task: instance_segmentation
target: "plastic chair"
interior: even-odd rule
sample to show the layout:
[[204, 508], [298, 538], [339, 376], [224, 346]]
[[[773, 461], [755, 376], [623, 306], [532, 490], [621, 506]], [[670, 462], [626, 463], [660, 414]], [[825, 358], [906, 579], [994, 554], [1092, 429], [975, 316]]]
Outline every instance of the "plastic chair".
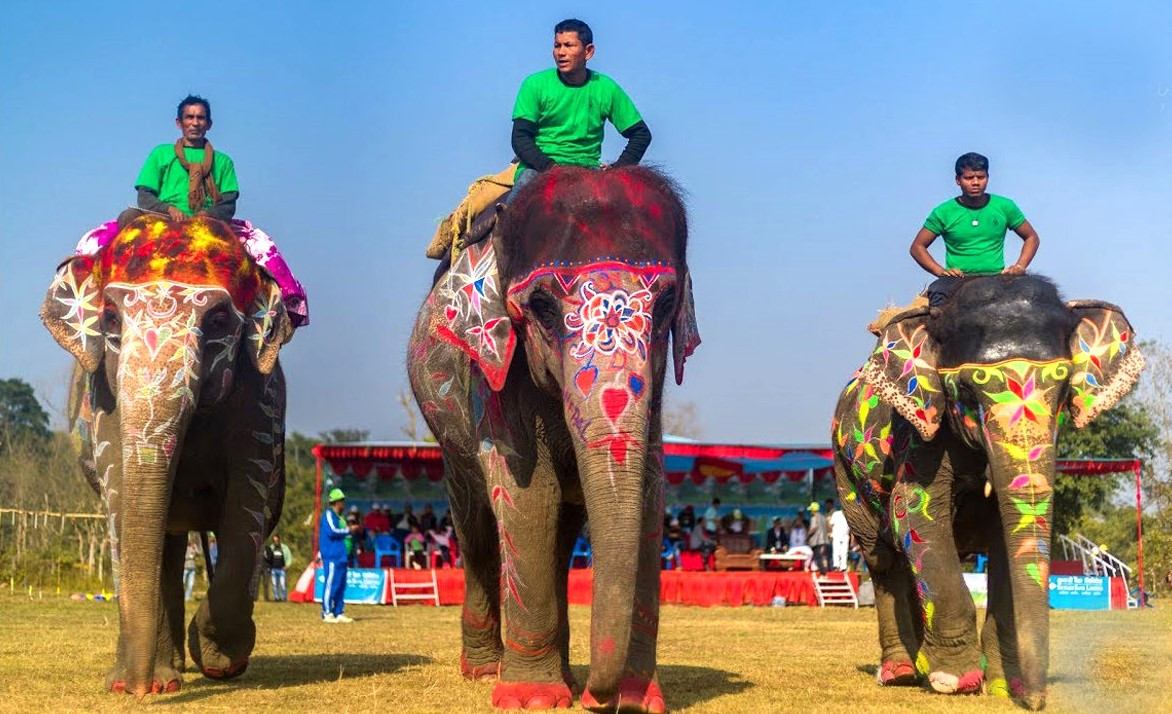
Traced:
[[986, 565], [988, 560], [987, 556], [981, 554], [977, 554], [976, 559], [976, 564], [974, 568], [974, 573], [985, 573]]
[[393, 567], [402, 568], [402, 550], [400, 544], [389, 534], [385, 534], [376, 535], [374, 548], [375, 558], [375, 568], [382, 567], [382, 558], [385, 557], [391, 558]]
[[592, 549], [588, 542], [583, 537], [578, 537], [571, 555], [570, 567], [573, 568], [577, 559], [581, 558], [585, 559], [585, 565], [581, 567], [590, 567], [592, 562]]

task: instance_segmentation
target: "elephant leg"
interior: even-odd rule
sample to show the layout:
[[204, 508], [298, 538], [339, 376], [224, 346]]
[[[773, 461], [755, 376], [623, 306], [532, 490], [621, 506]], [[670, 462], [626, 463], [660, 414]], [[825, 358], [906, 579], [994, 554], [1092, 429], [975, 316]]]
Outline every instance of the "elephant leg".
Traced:
[[919, 680], [915, 669], [913, 653], [919, 652], [922, 642], [923, 630], [911, 571], [903, 554], [894, 552], [887, 544], [878, 544], [877, 549], [867, 553], [867, 563], [871, 573], [875, 594], [875, 604], [878, 621], [881, 652], [881, 661], [877, 676], [878, 684], [885, 686], [908, 686], [917, 684]]
[[986, 569], [988, 586], [986, 619], [981, 634], [981, 646], [986, 665], [987, 692], [995, 696], [1012, 697], [1014, 686], [1020, 687], [1020, 674], [1016, 654], [1017, 637], [1009, 578], [1009, 562], [1002, 529], [1000, 515], [997, 509], [991, 509], [993, 517], [989, 525], [989, 551]]
[[563, 503], [558, 532], [558, 568], [556, 581], [558, 610], [558, 648], [564, 680], [574, 693], [578, 693], [580, 689], [579, 684], [574, 681], [570, 667], [569, 651], [570, 641], [570, 629], [568, 613], [568, 580], [573, 549], [586, 520], [586, 513], [583, 505]]
[[970, 693], [979, 691], [983, 680], [977, 636], [975, 606], [960, 569], [959, 557], [954, 540], [952, 517], [952, 460], [942, 447], [921, 446], [909, 461], [905, 473], [913, 477], [896, 483], [891, 494], [892, 523], [896, 539], [903, 549], [915, 580], [924, 631], [924, 643], [916, 657], [916, 669], [927, 678], [933, 690], [943, 693]]
[[501, 573], [496, 520], [482, 488], [470, 488], [469, 471], [476, 470], [475, 482], [479, 487], [483, 482], [476, 464], [457, 466], [459, 459], [448, 458], [448, 489], [453, 517], [465, 570], [465, 595], [461, 621], [462, 649], [460, 657], [460, 669], [464, 678], [471, 680], [494, 679], [499, 675], [503, 647], [501, 639], [500, 577]]
[[498, 525], [501, 605], [505, 620], [504, 647], [500, 679], [494, 688], [492, 702], [495, 707], [538, 709], [570, 706], [573, 695], [563, 676], [559, 639], [559, 606], [557, 602], [559, 519], [561, 504], [561, 491], [547, 453], [532, 466], [522, 487], [505, 458], [494, 443], [480, 452]]
[[[223, 525], [216, 531], [219, 548], [215, 574], [205, 599], [200, 605], [188, 628], [188, 646], [192, 659], [206, 677], [216, 679], [229, 679], [244, 673], [255, 643], [256, 632], [252, 616], [254, 603], [257, 544], [250, 533], [239, 531], [239, 523], [234, 527]], [[226, 515], [225, 519], [240, 520], [239, 516]]]

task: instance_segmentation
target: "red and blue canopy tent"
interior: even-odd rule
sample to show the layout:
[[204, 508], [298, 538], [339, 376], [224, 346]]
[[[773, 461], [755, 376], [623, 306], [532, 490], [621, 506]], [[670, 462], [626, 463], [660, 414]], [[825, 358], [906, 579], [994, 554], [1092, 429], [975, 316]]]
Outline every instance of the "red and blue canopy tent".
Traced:
[[[746, 445], [694, 441], [668, 435], [664, 443], [664, 466], [668, 503], [674, 503], [705, 502], [715, 494], [729, 493], [727, 505], [745, 504], [746, 510], [772, 508], [782, 501], [800, 505], [816, 499], [819, 491], [833, 496], [833, 453], [830, 447], [818, 445]], [[324, 471], [330, 470], [331, 483], [360, 484], [360, 493], [387, 500], [387, 491], [379, 489], [382, 484], [399, 483], [399, 495], [421, 492], [410, 484], [429, 484], [434, 487], [424, 492], [436, 493], [444, 475], [442, 455], [437, 443], [392, 441], [315, 445], [313, 450], [317, 463], [315, 522], [320, 519]], [[1143, 597], [1142, 498], [1142, 463], [1136, 459], [1063, 459], [1056, 462], [1059, 474], [1091, 477], [1132, 472], [1135, 476], [1136, 496], [1138, 587]]]

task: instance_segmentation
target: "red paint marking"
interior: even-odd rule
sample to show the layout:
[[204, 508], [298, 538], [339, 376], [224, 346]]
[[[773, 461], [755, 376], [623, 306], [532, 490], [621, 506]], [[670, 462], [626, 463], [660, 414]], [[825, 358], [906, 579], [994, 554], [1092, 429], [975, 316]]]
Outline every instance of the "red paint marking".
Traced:
[[597, 646], [598, 653], [604, 656], [614, 656], [616, 645], [614, 638], [609, 636], [601, 638], [600, 639]]
[[620, 465], [625, 465], [628, 448], [626, 441], [619, 437], [611, 439], [610, 446], [610, 450], [611, 456], [616, 463]]
[[568, 708], [572, 705], [573, 694], [564, 682], [507, 682], [499, 681], [495, 686], [492, 695], [492, 706], [502, 709], [539, 709]]
[[604, 412], [608, 418], [612, 423], [616, 422], [618, 418], [626, 409], [630, 401], [630, 395], [625, 389], [609, 388], [602, 391], [601, 398]]
[[592, 388], [596, 379], [597, 375], [595, 370], [586, 368], [580, 371], [575, 378], [576, 385], [580, 393], [584, 395], [588, 394]]

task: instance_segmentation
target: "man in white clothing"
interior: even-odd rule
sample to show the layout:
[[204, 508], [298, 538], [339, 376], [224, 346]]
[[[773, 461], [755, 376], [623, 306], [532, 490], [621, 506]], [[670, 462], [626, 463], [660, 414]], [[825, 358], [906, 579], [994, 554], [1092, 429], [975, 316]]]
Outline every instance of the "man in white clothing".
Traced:
[[[843, 511], [840, 507], [834, 509], [829, 518], [829, 524], [831, 532], [833, 565], [834, 570], [844, 571], [847, 569], [849, 550], [850, 532], [849, 525]], [[834, 506], [832, 499], [826, 499], [827, 511]]]

